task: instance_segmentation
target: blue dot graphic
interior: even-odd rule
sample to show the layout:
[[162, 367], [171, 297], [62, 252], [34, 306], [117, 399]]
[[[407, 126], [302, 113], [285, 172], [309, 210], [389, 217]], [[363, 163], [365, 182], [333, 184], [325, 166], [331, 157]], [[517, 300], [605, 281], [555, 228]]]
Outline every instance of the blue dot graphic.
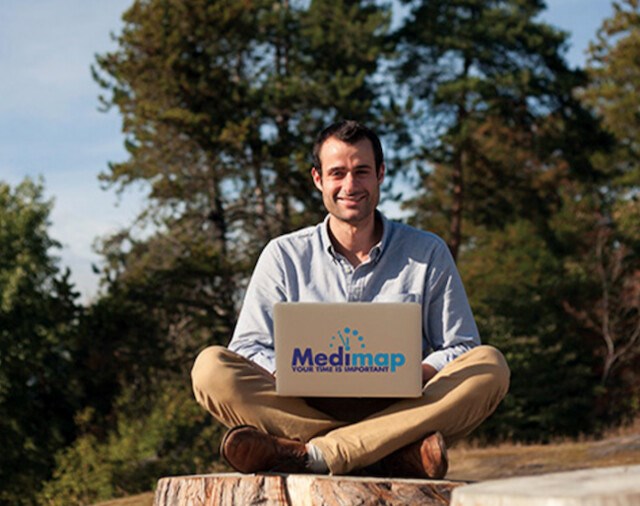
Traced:
[[349, 327], [345, 327], [344, 329], [345, 333], [350, 333], [351, 331]]

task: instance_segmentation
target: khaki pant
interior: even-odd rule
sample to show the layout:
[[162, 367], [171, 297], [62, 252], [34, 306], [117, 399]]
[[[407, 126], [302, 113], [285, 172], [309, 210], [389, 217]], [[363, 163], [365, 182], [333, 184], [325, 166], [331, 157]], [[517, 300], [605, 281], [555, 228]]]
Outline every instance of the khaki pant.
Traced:
[[493, 412], [508, 390], [509, 370], [504, 358], [498, 350], [489, 346], [479, 346], [457, 358], [435, 375], [424, 387], [422, 397], [406, 399], [344, 399], [280, 397], [275, 394], [275, 379], [265, 370], [241, 356], [223, 347], [213, 346], [202, 351], [196, 360], [192, 373], [193, 387], [197, 401], [217, 419], [228, 427], [247, 424], [270, 434], [311, 443], [320, 449], [332, 474], [342, 474], [373, 464], [389, 454], [436, 431], [441, 431], [448, 445], [468, 434]]

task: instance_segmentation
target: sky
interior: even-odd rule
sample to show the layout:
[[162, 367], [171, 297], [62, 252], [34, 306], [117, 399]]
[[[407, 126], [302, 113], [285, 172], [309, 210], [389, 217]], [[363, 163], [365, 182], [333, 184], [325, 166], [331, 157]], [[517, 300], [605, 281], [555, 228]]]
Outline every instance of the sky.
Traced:
[[[95, 241], [131, 223], [142, 207], [143, 195], [140, 189], [127, 190], [119, 197], [114, 189], [104, 189], [98, 179], [99, 174], [108, 170], [108, 163], [126, 160], [121, 129], [121, 119], [116, 110], [100, 113], [98, 97], [102, 91], [92, 78], [90, 68], [96, 56], [116, 48], [110, 34], [118, 34], [122, 28], [121, 15], [132, 4], [131, 0], [3, 0], [0, 15], [0, 180], [15, 186], [26, 177], [44, 179], [46, 197], [54, 199], [49, 235], [62, 244], [62, 249], [52, 253], [60, 258], [60, 266], [70, 268], [73, 282], [82, 295], [81, 301], [88, 304], [98, 293], [98, 278], [90, 267], [101, 262], [93, 247]], [[547, 0], [548, 7], [541, 19], [571, 34], [567, 59], [572, 66], [585, 66], [585, 51], [604, 19], [612, 14], [611, 0]]]

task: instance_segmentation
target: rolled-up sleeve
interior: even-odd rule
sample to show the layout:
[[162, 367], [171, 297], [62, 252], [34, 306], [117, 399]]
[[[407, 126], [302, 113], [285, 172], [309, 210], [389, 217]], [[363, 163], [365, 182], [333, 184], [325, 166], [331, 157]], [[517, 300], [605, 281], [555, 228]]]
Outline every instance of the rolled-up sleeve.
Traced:
[[277, 247], [272, 240], [264, 249], [259, 258], [249, 283], [231, 342], [229, 344], [229, 349], [256, 363], [271, 373], [275, 372], [275, 356], [273, 338], [273, 309], [274, 303], [285, 301], [285, 278]]
[[439, 246], [433, 250], [426, 282], [423, 307], [424, 313], [424, 326], [428, 347], [431, 351], [422, 362], [429, 365], [439, 371], [448, 363], [467, 351], [480, 344], [479, 333], [461, 280], [453, 259], [445, 243], [441, 242]]

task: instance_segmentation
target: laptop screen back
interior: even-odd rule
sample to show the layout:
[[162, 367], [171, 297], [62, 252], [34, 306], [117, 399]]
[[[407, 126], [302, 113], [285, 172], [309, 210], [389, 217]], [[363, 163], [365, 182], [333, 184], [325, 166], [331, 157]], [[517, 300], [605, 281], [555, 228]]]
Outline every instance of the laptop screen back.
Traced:
[[421, 395], [421, 305], [414, 303], [279, 303], [274, 306], [276, 369], [276, 394], [287, 396], [359, 397], [417, 397]]

